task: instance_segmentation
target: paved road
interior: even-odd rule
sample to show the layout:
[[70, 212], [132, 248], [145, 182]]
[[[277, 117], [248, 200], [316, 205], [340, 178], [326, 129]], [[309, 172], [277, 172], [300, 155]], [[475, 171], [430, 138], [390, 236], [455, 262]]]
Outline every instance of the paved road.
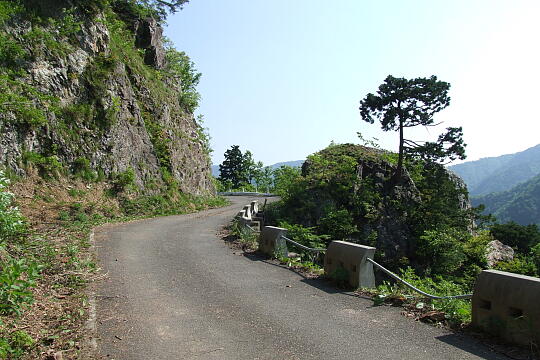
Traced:
[[259, 258], [240, 255], [217, 238], [216, 234], [250, 198], [233, 197], [233, 206], [189, 215], [165, 217], [106, 227], [95, 233], [100, 264], [109, 277], [101, 283], [97, 292], [98, 348], [103, 359], [383, 359], [505, 359], [473, 341], [401, 316], [397, 308], [373, 307], [371, 301], [336, 291], [324, 281], [308, 280], [293, 272]]

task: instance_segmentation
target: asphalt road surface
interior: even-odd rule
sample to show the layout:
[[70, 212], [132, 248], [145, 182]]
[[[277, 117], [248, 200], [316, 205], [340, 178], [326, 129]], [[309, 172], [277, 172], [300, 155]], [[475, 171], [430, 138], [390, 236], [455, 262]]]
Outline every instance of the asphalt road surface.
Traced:
[[339, 291], [323, 280], [309, 280], [294, 272], [258, 257], [242, 255], [218, 238], [217, 233], [251, 199], [247, 197], [231, 197], [232, 206], [188, 215], [164, 217], [105, 227], [96, 232], [96, 244], [100, 264], [107, 276], [100, 284], [96, 292], [98, 343], [99, 354], [104, 359], [476, 359], [506, 359], [469, 338], [411, 320], [401, 315], [398, 308], [372, 306], [372, 301]]

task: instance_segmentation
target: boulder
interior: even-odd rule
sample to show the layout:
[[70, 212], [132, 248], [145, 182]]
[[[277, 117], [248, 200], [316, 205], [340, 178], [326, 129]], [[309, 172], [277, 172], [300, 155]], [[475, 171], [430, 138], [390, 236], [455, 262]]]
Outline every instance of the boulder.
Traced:
[[492, 240], [494, 241], [489, 242], [486, 249], [486, 257], [488, 264], [490, 268], [494, 266], [501, 261], [509, 261], [513, 260], [514, 256], [514, 250], [509, 246], [505, 245], [501, 242], [497, 240]]

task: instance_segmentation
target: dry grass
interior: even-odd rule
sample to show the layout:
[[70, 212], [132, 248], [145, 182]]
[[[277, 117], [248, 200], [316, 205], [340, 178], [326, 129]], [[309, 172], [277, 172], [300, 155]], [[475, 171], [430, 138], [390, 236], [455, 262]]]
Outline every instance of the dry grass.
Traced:
[[65, 359], [92, 358], [91, 349], [85, 348], [85, 341], [89, 335], [84, 325], [88, 317], [89, 309], [85, 285], [97, 278], [97, 271], [89, 237], [92, 225], [120, 216], [119, 204], [115, 199], [107, 196], [105, 184], [87, 184], [62, 180], [47, 182], [38, 177], [30, 177], [14, 184], [11, 189], [16, 195], [17, 204], [29, 222], [29, 232], [21, 242], [8, 246], [8, 252], [17, 252], [22, 246], [27, 256], [45, 265], [42, 274], [33, 290], [35, 302], [20, 315], [2, 316], [2, 328], [4, 336], [22, 329], [35, 340], [34, 345], [28, 349], [21, 359]]

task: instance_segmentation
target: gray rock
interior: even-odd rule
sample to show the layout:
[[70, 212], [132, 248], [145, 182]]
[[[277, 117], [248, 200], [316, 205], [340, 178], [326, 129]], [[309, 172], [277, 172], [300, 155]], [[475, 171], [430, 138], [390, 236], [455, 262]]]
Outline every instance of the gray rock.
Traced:
[[499, 262], [504, 261], [509, 261], [513, 260], [514, 256], [514, 250], [509, 246], [505, 245], [501, 242], [497, 240], [492, 240], [494, 241], [489, 242], [486, 248], [486, 259], [490, 268], [494, 266]]

